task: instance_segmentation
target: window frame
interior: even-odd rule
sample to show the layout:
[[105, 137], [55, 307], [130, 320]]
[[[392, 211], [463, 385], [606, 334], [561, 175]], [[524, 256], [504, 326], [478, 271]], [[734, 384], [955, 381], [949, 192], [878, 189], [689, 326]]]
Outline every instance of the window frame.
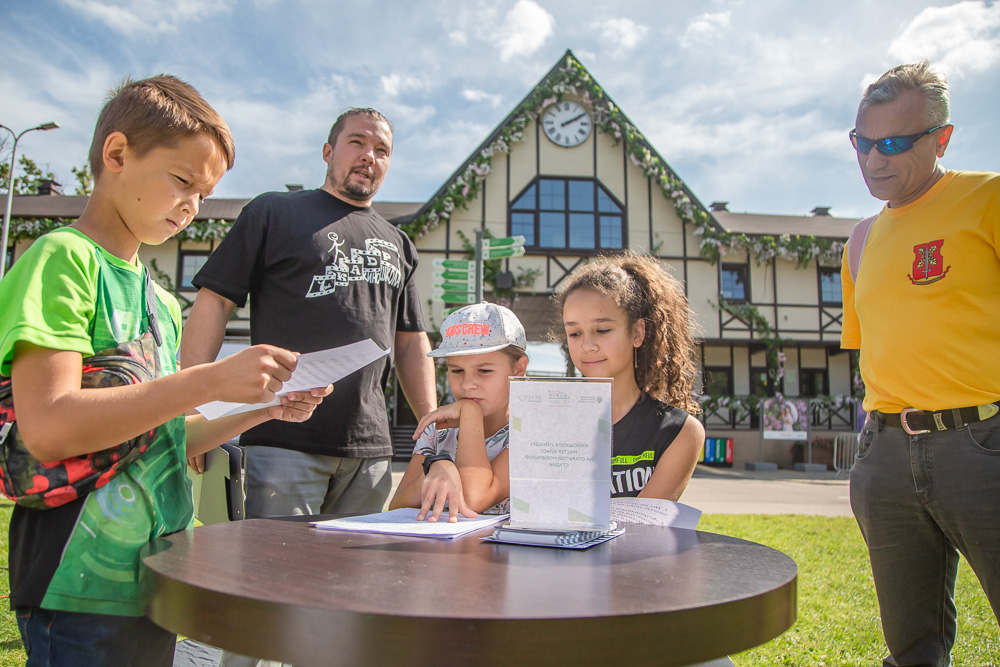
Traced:
[[175, 278], [175, 283], [177, 292], [197, 292], [198, 288], [193, 285], [184, 285], [184, 258], [191, 256], [203, 256], [207, 259], [211, 255], [212, 250], [178, 248], [177, 263]]
[[[749, 265], [745, 263], [725, 263], [719, 262], [719, 292], [726, 301], [730, 303], [751, 303], [750, 276]], [[728, 271], [741, 275], [743, 286], [743, 297], [737, 298], [725, 294], [724, 279], [724, 273]]]
[[[821, 305], [830, 306], [843, 306], [843, 288], [841, 280], [841, 272], [840, 268], [819, 266], [817, 273], [818, 300]], [[837, 284], [840, 289], [840, 297], [835, 300], [828, 300], [824, 298], [824, 276], [834, 276]]]
[[[526, 252], [589, 255], [611, 250], [620, 250], [628, 248], [627, 210], [624, 204], [620, 201], [596, 178], [560, 176], [536, 176], [517, 193], [508, 203], [507, 229], [510, 235], [524, 235], [526, 240], [524, 245]], [[571, 192], [575, 183], [585, 183], [591, 186], [592, 200], [587, 209], [574, 208]], [[543, 182], [558, 182], [562, 184], [561, 195], [550, 193], [542, 193]], [[533, 189], [533, 208], [524, 207], [515, 208], [516, 204]], [[551, 219], [558, 216], [562, 217], [561, 234], [551, 225], [542, 225], [546, 218]], [[543, 246], [543, 230], [548, 230], [549, 238], [556, 238], [557, 242]], [[542, 202], [546, 199], [561, 199], [561, 208]], [[608, 212], [602, 196], [617, 210]], [[618, 244], [604, 245], [605, 238], [617, 240]], [[580, 220], [593, 220], [593, 227], [582, 224]], [[584, 244], [574, 245], [574, 241], [581, 238], [580, 230], [584, 239]], [[607, 227], [609, 221], [618, 223]]]

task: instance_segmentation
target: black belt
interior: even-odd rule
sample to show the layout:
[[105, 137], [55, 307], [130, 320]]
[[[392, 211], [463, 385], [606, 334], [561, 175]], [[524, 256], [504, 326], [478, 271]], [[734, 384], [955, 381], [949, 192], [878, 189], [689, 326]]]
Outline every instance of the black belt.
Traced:
[[967, 424], [984, 421], [1000, 413], [1000, 405], [990, 403], [985, 405], [959, 408], [934, 412], [925, 411], [912, 408], [905, 408], [899, 413], [886, 413], [877, 411], [873, 412], [881, 422], [888, 426], [901, 429], [909, 434], [914, 435], [960, 428]]

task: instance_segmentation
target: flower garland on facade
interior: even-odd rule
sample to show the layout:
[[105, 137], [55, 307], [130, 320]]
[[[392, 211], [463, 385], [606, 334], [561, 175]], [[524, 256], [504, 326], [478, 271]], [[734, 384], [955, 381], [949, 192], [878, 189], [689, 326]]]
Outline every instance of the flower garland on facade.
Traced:
[[707, 212], [693, 202], [681, 180], [672, 173], [642, 134], [607, 96], [583, 65], [568, 53], [562, 65], [538, 85], [513, 113], [510, 121], [500, 129], [497, 137], [470, 160], [463, 171], [430, 205], [422, 214], [401, 228], [414, 239], [419, 239], [450, 218], [455, 208], [465, 208], [478, 195], [491, 169], [492, 157], [499, 153], [509, 154], [513, 143], [523, 141], [525, 128], [549, 106], [568, 94], [578, 97], [591, 107], [596, 128], [613, 138], [616, 144], [623, 143], [631, 161], [651, 179], [671, 201], [679, 218], [694, 227], [694, 232], [700, 239], [700, 255], [715, 265], [729, 252], [744, 251], [759, 264], [777, 257], [796, 262], [798, 267], [806, 267], [813, 258], [832, 266], [840, 266], [844, 245], [841, 241], [818, 238], [811, 235], [749, 236], [720, 229], [714, 226]]

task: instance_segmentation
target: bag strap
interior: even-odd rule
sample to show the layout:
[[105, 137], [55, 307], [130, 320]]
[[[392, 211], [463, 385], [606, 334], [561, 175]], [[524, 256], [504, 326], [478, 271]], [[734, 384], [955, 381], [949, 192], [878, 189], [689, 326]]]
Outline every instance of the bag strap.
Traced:
[[147, 326], [155, 341], [158, 348], [162, 345], [162, 336], [159, 329], [157, 310], [157, 301], [152, 282], [149, 276], [148, 268], [143, 266], [143, 273], [145, 281], [145, 309], [147, 317]]
[[852, 281], [856, 282], [858, 272], [863, 252], [872, 226], [879, 214], [875, 214], [858, 222], [853, 228], [848, 241], [848, 261], [850, 273]]

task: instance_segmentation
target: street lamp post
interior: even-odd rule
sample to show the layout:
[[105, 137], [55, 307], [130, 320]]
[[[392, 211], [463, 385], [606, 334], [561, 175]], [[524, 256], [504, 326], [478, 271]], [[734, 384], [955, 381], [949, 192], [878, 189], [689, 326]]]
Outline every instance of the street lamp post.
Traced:
[[60, 128], [56, 122], [49, 122], [25, 130], [18, 134], [10, 128], [0, 124], [0, 128], [8, 131], [14, 139], [11, 153], [6, 206], [0, 242], [0, 279], [4, 277], [7, 261], [8, 235], [15, 181], [16, 153], [17, 144], [20, 138], [28, 132], [38, 130], [45, 131]]

